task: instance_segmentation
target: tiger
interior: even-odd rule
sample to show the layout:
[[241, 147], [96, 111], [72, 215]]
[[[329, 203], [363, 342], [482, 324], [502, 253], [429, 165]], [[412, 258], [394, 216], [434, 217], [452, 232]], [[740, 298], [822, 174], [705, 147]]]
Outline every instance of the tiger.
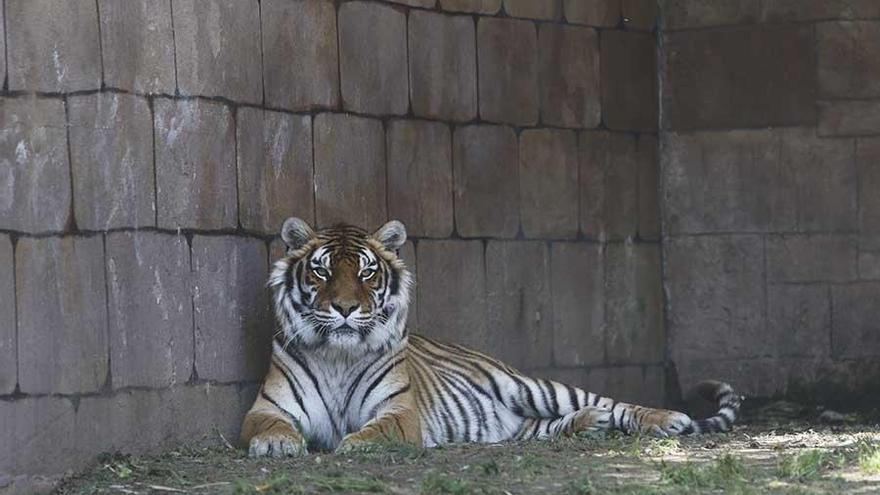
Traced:
[[532, 378], [482, 352], [408, 332], [407, 321], [413, 277], [398, 254], [408, 236], [402, 222], [391, 220], [371, 234], [358, 227], [342, 224], [318, 230], [295, 216], [284, 221], [281, 232], [285, 253], [272, 267], [268, 283], [279, 330], [274, 334], [268, 372], [242, 425], [241, 439], [251, 457], [299, 456], [313, 451], [348, 452], [391, 442], [427, 447], [466, 442], [489, 443], [530, 439], [547, 439], [608, 430], [666, 436], [729, 431], [739, 415], [740, 399], [729, 384], [705, 381], [699, 388], [719, 405], [716, 414], [706, 419], [694, 420], [682, 412], [633, 405], [554, 381]]

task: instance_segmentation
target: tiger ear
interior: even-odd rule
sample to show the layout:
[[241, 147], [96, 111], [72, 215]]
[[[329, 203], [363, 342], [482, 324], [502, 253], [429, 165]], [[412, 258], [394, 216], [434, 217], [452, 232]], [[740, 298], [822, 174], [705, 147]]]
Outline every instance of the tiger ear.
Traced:
[[386, 249], [393, 251], [397, 251], [405, 242], [407, 238], [406, 229], [402, 222], [395, 220], [393, 220], [386, 223], [373, 234], [373, 238], [383, 244]]
[[291, 217], [284, 221], [281, 231], [281, 237], [290, 250], [296, 250], [300, 248], [315, 237], [315, 233], [311, 227], [302, 219], [295, 217]]

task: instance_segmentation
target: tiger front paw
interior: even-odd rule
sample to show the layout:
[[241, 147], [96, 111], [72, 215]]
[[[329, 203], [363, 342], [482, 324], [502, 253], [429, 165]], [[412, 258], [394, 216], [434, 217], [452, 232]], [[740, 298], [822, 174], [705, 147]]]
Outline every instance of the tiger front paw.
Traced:
[[377, 441], [365, 438], [357, 433], [353, 433], [345, 436], [340, 444], [336, 449], [336, 453], [343, 453], [341, 454], [367, 451], [371, 449], [379, 443]]
[[661, 409], [655, 409], [645, 417], [639, 429], [641, 433], [659, 437], [679, 436], [689, 430], [693, 420], [686, 414], [676, 411]]
[[250, 440], [249, 447], [249, 457], [254, 458], [268, 456], [279, 458], [280, 457], [293, 457], [307, 454], [307, 447], [305, 441], [298, 435], [290, 433], [280, 432], [265, 432], [255, 436]]

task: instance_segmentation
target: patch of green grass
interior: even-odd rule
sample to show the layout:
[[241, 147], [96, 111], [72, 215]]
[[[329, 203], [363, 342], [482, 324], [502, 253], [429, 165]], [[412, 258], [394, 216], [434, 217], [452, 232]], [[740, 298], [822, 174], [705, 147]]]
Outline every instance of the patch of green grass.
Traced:
[[858, 464], [859, 468], [863, 473], [871, 475], [880, 474], [880, 445], [871, 442], [865, 439], [862, 439], [857, 442], [856, 447], [858, 455]]
[[388, 491], [388, 486], [384, 483], [377, 479], [372, 477], [363, 478], [340, 475], [338, 476], [314, 477], [307, 478], [309, 482], [318, 489], [323, 491], [345, 493], [359, 492], [378, 493], [384, 493]]
[[785, 455], [780, 457], [777, 466], [777, 475], [782, 478], [793, 481], [803, 482], [819, 479], [826, 471], [838, 468], [846, 461], [842, 454], [819, 450], [809, 450], [807, 451], [793, 455]]
[[444, 475], [432, 473], [425, 477], [422, 483], [420, 493], [424, 495], [437, 495], [441, 494], [458, 495], [464, 495], [469, 493], [473, 493], [467, 482]]
[[664, 457], [679, 452], [681, 449], [680, 439], [673, 437], [667, 438], [655, 438], [649, 439], [644, 447], [644, 451], [648, 456]]
[[745, 482], [745, 468], [740, 458], [729, 454], [724, 454], [711, 463], [702, 465], [686, 462], [682, 464], [669, 464], [664, 461], [660, 463], [661, 481], [684, 489], [707, 488], [731, 489], [741, 485]]
[[500, 468], [498, 464], [495, 459], [491, 459], [485, 462], [484, 462], [479, 465], [481, 471], [483, 475], [488, 476], [494, 476], [500, 474]]
[[593, 495], [597, 493], [590, 478], [584, 475], [583, 477], [571, 482], [567, 488], [566, 493], [573, 495]]

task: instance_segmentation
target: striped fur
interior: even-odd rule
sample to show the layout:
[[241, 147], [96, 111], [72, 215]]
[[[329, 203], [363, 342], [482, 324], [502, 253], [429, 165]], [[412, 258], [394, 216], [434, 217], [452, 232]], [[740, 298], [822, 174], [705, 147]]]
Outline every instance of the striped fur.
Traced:
[[558, 437], [591, 430], [614, 429], [665, 436], [730, 430], [738, 415], [740, 399], [726, 383], [704, 382], [700, 393], [719, 403], [720, 411], [708, 419], [692, 420], [687, 414], [623, 403], [558, 382], [531, 378], [480, 352], [407, 333], [406, 321], [412, 277], [395, 253], [407, 239], [401, 223], [390, 222], [371, 235], [352, 226], [340, 226], [316, 232], [299, 219], [288, 219], [282, 231], [289, 253], [275, 264], [269, 281], [279, 327], [274, 340], [270, 369], [252, 409], [245, 416], [242, 436], [252, 455], [297, 455], [312, 450], [346, 450], [377, 441], [402, 441], [426, 447], [455, 442], [497, 442], [517, 439]]

